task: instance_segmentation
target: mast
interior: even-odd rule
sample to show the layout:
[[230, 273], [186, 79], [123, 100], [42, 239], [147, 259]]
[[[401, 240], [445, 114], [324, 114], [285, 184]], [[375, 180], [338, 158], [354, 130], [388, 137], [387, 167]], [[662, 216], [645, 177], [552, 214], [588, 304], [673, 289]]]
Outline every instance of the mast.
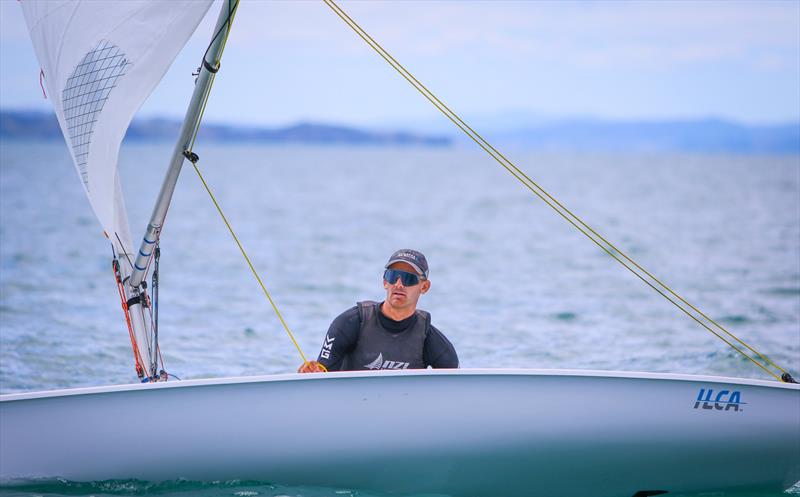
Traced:
[[231, 20], [238, 5], [238, 0], [223, 0], [212, 39], [204, 55], [195, 86], [171, 160], [144, 236], [132, 267], [126, 264], [116, 265], [120, 270], [119, 278], [122, 282], [120, 290], [124, 292], [129, 323], [134, 340], [134, 353], [137, 359], [137, 373], [146, 380], [166, 380], [159, 373], [158, 362], [159, 354], [157, 328], [155, 322], [151, 327], [145, 308], [150, 307], [150, 299], [147, 294], [145, 281], [151, 257], [156, 250], [160, 234], [184, 159], [184, 154], [188, 149], [199, 127], [204, 105], [219, 67], [220, 58]]
[[160, 235], [172, 196], [185, 158], [184, 154], [187, 150], [200, 122], [204, 102], [209, 92], [216, 73], [219, 68], [219, 63], [229, 24], [238, 6], [238, 0], [223, 0], [212, 40], [204, 56], [176, 146], [175, 146], [169, 166], [148, 225], [140, 246], [128, 284], [131, 289], [139, 289], [146, 276], [149, 263]]
[[[136, 374], [145, 381], [160, 379], [156, 359], [158, 353], [150, 301], [142, 273], [135, 276], [136, 285], [129, 285], [136, 254], [131, 238], [118, 167], [120, 146], [132, 119], [143, 102], [152, 92], [208, 12], [214, 0], [152, 0], [147, 2], [72, 0], [27, 0], [20, 3], [54, 111], [87, 198], [112, 247], [114, 273], [136, 363]], [[204, 56], [206, 71], [201, 71], [200, 96], [208, 97], [208, 72], [214, 72], [219, 56], [218, 30]], [[227, 22], [238, 0], [224, 1], [225, 5], [217, 25], [228, 28]], [[195, 111], [189, 113], [184, 129], [192, 129], [189, 121], [198, 122]], [[139, 267], [147, 268], [148, 260], [139, 260]], [[163, 220], [163, 215], [153, 218], [158, 226]], [[162, 189], [171, 196], [172, 187]]]

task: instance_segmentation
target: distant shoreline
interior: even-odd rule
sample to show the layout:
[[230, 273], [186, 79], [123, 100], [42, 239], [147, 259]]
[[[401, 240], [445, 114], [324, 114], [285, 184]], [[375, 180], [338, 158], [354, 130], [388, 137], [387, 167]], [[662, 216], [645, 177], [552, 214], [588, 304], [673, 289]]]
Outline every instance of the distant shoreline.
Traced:
[[[593, 119], [553, 119], [536, 123], [508, 120], [500, 130], [490, 126], [480, 127], [482, 133], [496, 146], [553, 152], [661, 153], [668, 152], [800, 155], [800, 122], [774, 125], [746, 125], [720, 119], [625, 121], [608, 121]], [[202, 125], [200, 139], [220, 143], [289, 144], [448, 147], [468, 142], [469, 138], [455, 134], [418, 133], [407, 131], [380, 131], [339, 124], [305, 122], [277, 128], [210, 123]], [[0, 139], [27, 140], [62, 140], [61, 133], [54, 114], [39, 111], [1, 110], [0, 115]], [[181, 123], [175, 119], [152, 118], [133, 120], [124, 139], [137, 142], [159, 142], [176, 140]]]
[[[287, 127], [273, 128], [206, 123], [202, 125], [199, 135], [202, 140], [233, 143], [322, 144], [445, 147], [452, 145], [453, 141], [450, 137], [433, 135], [418, 134], [402, 131], [371, 131], [347, 126], [316, 123], [300, 123]], [[50, 140], [62, 140], [62, 134], [54, 114], [35, 111], [0, 111], [0, 138], [5, 139]], [[134, 120], [126, 132], [125, 140], [141, 142], [153, 142], [174, 141], [178, 136], [181, 124], [179, 120], [156, 118]]]

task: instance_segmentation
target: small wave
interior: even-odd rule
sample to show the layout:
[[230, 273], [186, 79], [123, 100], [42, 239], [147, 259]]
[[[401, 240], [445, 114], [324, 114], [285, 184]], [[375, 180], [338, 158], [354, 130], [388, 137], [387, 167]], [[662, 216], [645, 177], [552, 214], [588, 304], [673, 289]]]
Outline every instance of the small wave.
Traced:
[[4, 485], [4, 489], [21, 491], [30, 494], [78, 496], [88, 496], [97, 494], [126, 496], [143, 495], [157, 495], [188, 492], [193, 495], [201, 495], [205, 492], [214, 492], [223, 489], [234, 489], [244, 487], [249, 487], [232, 494], [241, 497], [252, 497], [260, 493], [251, 489], [255, 487], [272, 491], [278, 488], [271, 483], [265, 482], [236, 480], [207, 482], [186, 480], [182, 479], [156, 483], [152, 482], [132, 479], [128, 480], [107, 480], [87, 482], [76, 482], [58, 478], [54, 480], [32, 480], [15, 482], [10, 485]]
[[572, 312], [561, 312], [554, 315], [553, 317], [558, 320], [565, 321], [571, 321], [576, 319], [577, 318], [577, 314]]
[[794, 297], [800, 295], [800, 287], [777, 287], [773, 288], [769, 288], [763, 292], [771, 295], [782, 296], [787, 296]]
[[728, 315], [721, 318], [718, 320], [724, 323], [731, 324], [745, 324], [753, 321], [748, 317], [743, 315]]

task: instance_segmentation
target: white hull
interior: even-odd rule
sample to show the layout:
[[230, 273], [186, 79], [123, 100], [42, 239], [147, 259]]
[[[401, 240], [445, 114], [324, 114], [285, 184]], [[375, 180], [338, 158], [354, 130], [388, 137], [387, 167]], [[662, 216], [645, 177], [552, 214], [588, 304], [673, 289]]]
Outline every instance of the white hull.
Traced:
[[[5, 485], [20, 480], [62, 478], [76, 482], [132, 478], [156, 482], [181, 478], [202, 481], [235, 479], [398, 492], [433, 493], [463, 496], [514, 495], [625, 497], [646, 490], [689, 492], [740, 488], [785, 489], [800, 479], [800, 386], [765, 381], [686, 375], [538, 370], [422, 370], [267, 376], [92, 388], [2, 396], [0, 403], [0, 479]], [[696, 402], [701, 390], [711, 398], [711, 402]]]

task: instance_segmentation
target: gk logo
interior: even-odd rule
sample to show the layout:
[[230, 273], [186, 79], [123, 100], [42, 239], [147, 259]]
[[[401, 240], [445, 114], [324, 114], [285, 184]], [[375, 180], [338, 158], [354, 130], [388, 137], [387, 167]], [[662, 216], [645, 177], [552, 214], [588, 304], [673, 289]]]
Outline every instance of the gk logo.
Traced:
[[325, 342], [324, 342], [320, 356], [321, 358], [328, 359], [330, 355], [332, 348], [333, 342], [335, 341], [335, 337], [331, 338], [326, 334]]

